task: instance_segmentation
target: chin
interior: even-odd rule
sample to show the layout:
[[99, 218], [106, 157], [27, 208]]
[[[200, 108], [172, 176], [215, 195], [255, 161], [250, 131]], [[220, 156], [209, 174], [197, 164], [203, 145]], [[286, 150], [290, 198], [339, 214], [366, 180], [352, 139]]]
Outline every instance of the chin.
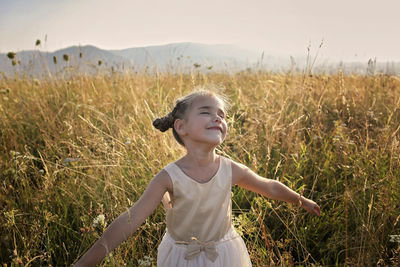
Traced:
[[225, 137], [221, 135], [215, 135], [213, 136], [204, 137], [206, 138], [202, 139], [202, 142], [205, 142], [209, 144], [214, 146], [218, 146], [221, 145], [224, 141]]
[[222, 140], [220, 139], [218, 140], [210, 140], [210, 144], [212, 144], [216, 146], [218, 146], [222, 144], [224, 140], [223, 138]]

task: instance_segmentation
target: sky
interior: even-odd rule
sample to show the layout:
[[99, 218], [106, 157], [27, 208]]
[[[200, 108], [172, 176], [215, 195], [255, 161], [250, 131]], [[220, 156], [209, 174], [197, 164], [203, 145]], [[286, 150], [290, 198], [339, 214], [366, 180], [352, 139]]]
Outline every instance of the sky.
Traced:
[[394, 0], [225, 0], [55, 0], [0, 0], [0, 53], [34, 49], [36, 40], [41, 39], [40, 50], [53, 51], [73, 45], [93, 45], [103, 49], [121, 49], [180, 42], [194, 42], [208, 44], [233, 44], [263, 52], [267, 55], [306, 56], [309, 48], [311, 54], [322, 58], [347, 61], [365, 61], [372, 57], [380, 61], [400, 61], [400, 0]]

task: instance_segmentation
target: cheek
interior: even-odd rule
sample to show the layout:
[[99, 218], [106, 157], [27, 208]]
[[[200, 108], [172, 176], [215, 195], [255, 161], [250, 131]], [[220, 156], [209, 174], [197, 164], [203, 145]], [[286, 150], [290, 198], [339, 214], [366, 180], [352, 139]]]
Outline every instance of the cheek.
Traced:
[[196, 127], [199, 127], [203, 125], [208, 123], [207, 118], [204, 117], [204, 116], [200, 116], [196, 118], [197, 119], [193, 121], [193, 125]]
[[191, 127], [195, 129], [200, 128], [204, 128], [208, 123], [208, 122], [207, 118], [203, 116], [200, 116], [195, 119], [196, 120], [191, 121]]
[[222, 124], [225, 129], [226, 133], [228, 130], [228, 126], [226, 122], [224, 121]]

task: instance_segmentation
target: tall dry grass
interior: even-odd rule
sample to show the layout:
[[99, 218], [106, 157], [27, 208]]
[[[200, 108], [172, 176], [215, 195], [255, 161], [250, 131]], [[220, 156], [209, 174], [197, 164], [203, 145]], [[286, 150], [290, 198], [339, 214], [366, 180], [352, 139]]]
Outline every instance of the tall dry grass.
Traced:
[[[225, 87], [232, 104], [228, 114], [229, 136], [217, 152], [247, 165], [262, 176], [280, 180], [295, 190], [318, 202], [322, 209], [322, 216], [315, 217], [296, 207], [263, 198], [235, 186], [233, 200], [234, 224], [245, 240], [254, 266], [325, 266], [348, 265], [352, 266], [393, 265], [399, 264], [399, 243], [390, 242], [390, 235], [400, 235], [400, 163], [399, 159], [400, 103], [400, 81], [397, 77], [387, 76], [300, 75], [253, 72], [234, 73], [186, 74], [100, 74], [96, 76], [75, 76], [69, 79], [56, 77], [39, 81], [26, 78], [1, 78], [0, 83], [0, 171], [2, 178], [0, 189], [0, 221], [1, 243], [0, 262], [7, 265], [37, 266], [42, 265], [70, 265], [91, 246], [110, 222], [138, 199], [149, 181], [162, 167], [183, 155], [184, 151], [173, 139], [171, 134], [163, 134], [151, 127], [152, 119], [168, 112], [176, 98], [189, 92], [196, 86], [217, 84]], [[165, 229], [163, 208], [159, 207], [156, 211], [136, 233], [102, 262], [104, 266], [134, 266], [150, 264], [155, 265], [156, 249]]]

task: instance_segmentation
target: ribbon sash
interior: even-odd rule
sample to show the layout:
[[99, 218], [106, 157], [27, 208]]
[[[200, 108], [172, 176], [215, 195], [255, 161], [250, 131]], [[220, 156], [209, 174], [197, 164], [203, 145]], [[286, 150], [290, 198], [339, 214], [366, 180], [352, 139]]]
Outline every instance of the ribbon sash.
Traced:
[[186, 260], [190, 260], [195, 258], [199, 256], [202, 251], [206, 254], [205, 255], [210, 261], [215, 262], [218, 256], [218, 252], [216, 250], [216, 244], [214, 241], [206, 242], [202, 242], [197, 239], [198, 238], [192, 237], [190, 241], [188, 242], [178, 241], [175, 243], [179, 244], [183, 244], [187, 245], [187, 250], [185, 254], [185, 258]]

